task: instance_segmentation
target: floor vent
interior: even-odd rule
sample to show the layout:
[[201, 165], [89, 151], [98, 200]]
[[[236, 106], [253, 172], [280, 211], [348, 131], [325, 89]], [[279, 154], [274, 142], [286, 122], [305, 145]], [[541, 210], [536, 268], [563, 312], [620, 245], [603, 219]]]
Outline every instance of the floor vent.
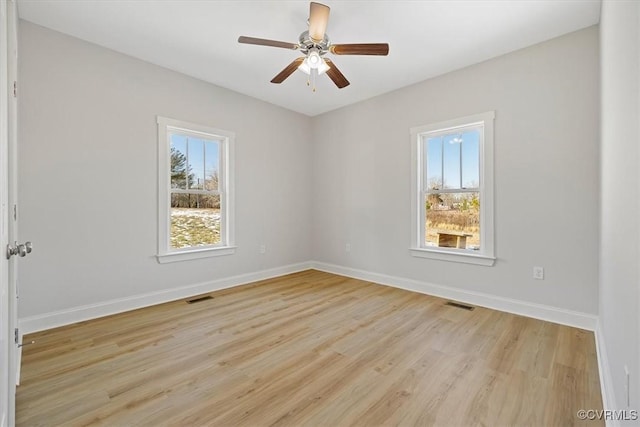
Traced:
[[205, 295], [207, 296], [198, 297], [193, 299], [187, 300], [185, 301], [189, 304], [197, 303], [200, 302], [213, 299], [213, 297], [209, 295]]
[[450, 301], [449, 301], [445, 304], [447, 305], [458, 308], [470, 311], [474, 310], [475, 307], [461, 303]]

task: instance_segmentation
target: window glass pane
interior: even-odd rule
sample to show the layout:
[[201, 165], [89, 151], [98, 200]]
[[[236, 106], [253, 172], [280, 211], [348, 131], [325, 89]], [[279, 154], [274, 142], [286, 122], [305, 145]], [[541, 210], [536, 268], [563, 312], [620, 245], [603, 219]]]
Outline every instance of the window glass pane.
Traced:
[[463, 141], [461, 145], [462, 157], [462, 184], [463, 188], [479, 188], [479, 148], [480, 132], [477, 128], [473, 130], [469, 131], [462, 134]]
[[442, 188], [442, 140], [441, 136], [436, 138], [426, 138], [424, 151], [426, 158], [425, 186], [426, 189], [438, 189]]
[[185, 136], [180, 135], [170, 134], [170, 148], [171, 166], [170, 164], [171, 172], [171, 188], [186, 189], [187, 154], [187, 140]]
[[439, 193], [425, 194], [424, 200], [426, 216], [425, 221], [425, 247], [442, 247], [475, 250], [480, 250], [480, 207], [479, 192], [470, 192], [468, 193]]
[[444, 181], [444, 188], [455, 189], [461, 188], [460, 175], [460, 160], [461, 144], [462, 140], [460, 134], [454, 134], [452, 135], [447, 135], [443, 137], [443, 147], [444, 165], [443, 169]]
[[219, 173], [220, 169], [219, 164], [220, 145], [218, 141], [205, 141], [205, 183], [204, 190], [219, 190]]
[[170, 242], [171, 248], [176, 249], [184, 248], [194, 246], [201, 246], [214, 245], [221, 242], [220, 227], [221, 227], [220, 200], [220, 195], [179, 194], [173, 193], [171, 196], [171, 213]]
[[189, 189], [203, 189], [204, 185], [204, 140], [190, 137], [188, 140], [189, 165], [191, 169], [191, 173], [189, 176]]

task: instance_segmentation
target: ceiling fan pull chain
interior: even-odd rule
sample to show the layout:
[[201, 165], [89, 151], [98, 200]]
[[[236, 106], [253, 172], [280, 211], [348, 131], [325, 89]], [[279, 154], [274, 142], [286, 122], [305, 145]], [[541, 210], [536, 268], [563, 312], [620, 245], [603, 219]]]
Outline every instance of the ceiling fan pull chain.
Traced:
[[316, 68], [312, 68], [314, 69], [311, 69], [312, 88], [312, 92], [316, 93], [316, 77], [318, 73], [317, 69]]

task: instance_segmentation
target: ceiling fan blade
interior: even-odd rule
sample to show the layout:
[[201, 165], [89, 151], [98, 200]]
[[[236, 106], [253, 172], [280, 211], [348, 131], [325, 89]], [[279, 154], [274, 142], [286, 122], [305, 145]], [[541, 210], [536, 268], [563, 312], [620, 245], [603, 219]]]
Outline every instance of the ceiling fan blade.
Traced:
[[330, 46], [329, 50], [336, 55], [377, 55], [386, 56], [389, 52], [389, 45], [386, 43], [371, 43], [367, 44], [335, 44]]
[[335, 65], [330, 59], [324, 59], [330, 68], [325, 72], [329, 77], [336, 85], [340, 89], [341, 89], [349, 85], [350, 83]]
[[309, 35], [314, 42], [321, 42], [324, 38], [328, 22], [330, 10], [329, 6], [314, 2], [310, 2], [309, 29]]
[[271, 80], [271, 84], [272, 83], [280, 84], [294, 72], [295, 72], [305, 59], [303, 56], [294, 60], [277, 75]]
[[243, 36], [238, 37], [238, 43], [266, 46], [276, 47], [295, 50], [299, 48], [299, 45], [292, 43], [272, 40]]

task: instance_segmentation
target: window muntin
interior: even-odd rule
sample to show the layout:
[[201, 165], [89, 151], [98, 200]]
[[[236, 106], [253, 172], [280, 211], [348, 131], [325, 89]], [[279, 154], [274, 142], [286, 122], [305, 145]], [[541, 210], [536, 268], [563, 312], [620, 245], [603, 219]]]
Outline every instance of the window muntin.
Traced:
[[419, 127], [411, 128], [412, 142], [413, 175], [412, 194], [412, 239], [411, 252], [413, 256], [493, 266], [494, 259], [493, 204], [493, 127], [494, 111], [475, 115]]
[[[159, 243], [158, 258], [160, 262], [165, 262], [231, 253], [222, 249], [232, 248], [233, 238], [231, 215], [233, 209], [230, 173], [233, 133], [170, 119], [158, 117], [160, 152], [159, 177]], [[172, 259], [167, 257], [173, 255], [184, 255]]]

